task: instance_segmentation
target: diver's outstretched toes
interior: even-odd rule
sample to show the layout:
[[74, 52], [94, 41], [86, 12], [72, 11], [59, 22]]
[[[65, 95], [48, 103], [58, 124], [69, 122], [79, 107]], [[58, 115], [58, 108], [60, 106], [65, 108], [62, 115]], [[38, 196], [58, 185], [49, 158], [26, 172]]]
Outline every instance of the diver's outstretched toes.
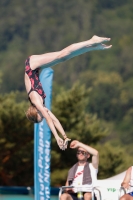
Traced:
[[94, 44], [97, 44], [110, 41], [112, 39], [110, 38], [101, 37], [94, 35], [91, 39]]

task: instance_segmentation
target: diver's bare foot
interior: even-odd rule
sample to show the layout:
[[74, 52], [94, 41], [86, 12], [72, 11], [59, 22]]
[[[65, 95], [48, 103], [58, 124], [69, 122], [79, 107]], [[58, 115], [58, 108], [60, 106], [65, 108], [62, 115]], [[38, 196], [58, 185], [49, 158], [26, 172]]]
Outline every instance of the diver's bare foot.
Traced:
[[93, 44], [97, 44], [110, 41], [111, 39], [112, 38], [99, 37], [95, 35], [91, 38], [91, 40]]
[[113, 46], [112, 45], [98, 44], [97, 45], [95, 44], [96, 45], [92, 46], [93, 49], [98, 50], [104, 50], [109, 49]]

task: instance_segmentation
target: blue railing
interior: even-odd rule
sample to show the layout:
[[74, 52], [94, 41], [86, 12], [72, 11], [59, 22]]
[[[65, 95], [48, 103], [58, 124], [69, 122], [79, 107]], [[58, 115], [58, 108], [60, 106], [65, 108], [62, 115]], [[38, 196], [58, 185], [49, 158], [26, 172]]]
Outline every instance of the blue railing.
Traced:
[[[7, 194], [5, 195], [10, 194], [14, 194], [27, 195], [34, 194], [34, 187], [29, 187], [31, 186], [27, 187], [24, 187], [20, 186], [22, 187], [16, 186], [11, 186], [13, 187], [5, 186], [0, 186], [0, 194]], [[59, 188], [53, 187], [51, 187], [51, 195], [58, 195], [59, 191]]]

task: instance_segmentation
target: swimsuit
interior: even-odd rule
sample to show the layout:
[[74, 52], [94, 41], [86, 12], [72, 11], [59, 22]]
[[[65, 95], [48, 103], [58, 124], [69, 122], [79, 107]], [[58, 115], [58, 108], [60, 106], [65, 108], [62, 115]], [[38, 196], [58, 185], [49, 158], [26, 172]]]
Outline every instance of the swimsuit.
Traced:
[[30, 58], [27, 58], [25, 62], [25, 71], [29, 78], [31, 82], [31, 88], [29, 92], [28, 93], [28, 97], [29, 95], [32, 91], [35, 91], [42, 97], [43, 101], [46, 96], [42, 87], [42, 85], [39, 79], [39, 68], [38, 68], [34, 70], [33, 71], [30, 67], [30, 63], [29, 62]]
[[131, 192], [127, 194], [129, 194], [129, 195], [133, 197], [133, 192]]

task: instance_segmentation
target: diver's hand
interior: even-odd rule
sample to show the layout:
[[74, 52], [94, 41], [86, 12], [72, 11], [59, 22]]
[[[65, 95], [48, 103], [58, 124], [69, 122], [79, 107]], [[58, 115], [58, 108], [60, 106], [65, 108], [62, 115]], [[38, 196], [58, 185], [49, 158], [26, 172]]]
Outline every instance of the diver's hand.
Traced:
[[56, 140], [58, 145], [61, 150], [64, 150], [64, 144], [63, 139], [62, 139], [59, 137], [57, 137]]
[[63, 145], [63, 150], [67, 149], [68, 143], [68, 142], [72, 140], [68, 138], [65, 138]]

